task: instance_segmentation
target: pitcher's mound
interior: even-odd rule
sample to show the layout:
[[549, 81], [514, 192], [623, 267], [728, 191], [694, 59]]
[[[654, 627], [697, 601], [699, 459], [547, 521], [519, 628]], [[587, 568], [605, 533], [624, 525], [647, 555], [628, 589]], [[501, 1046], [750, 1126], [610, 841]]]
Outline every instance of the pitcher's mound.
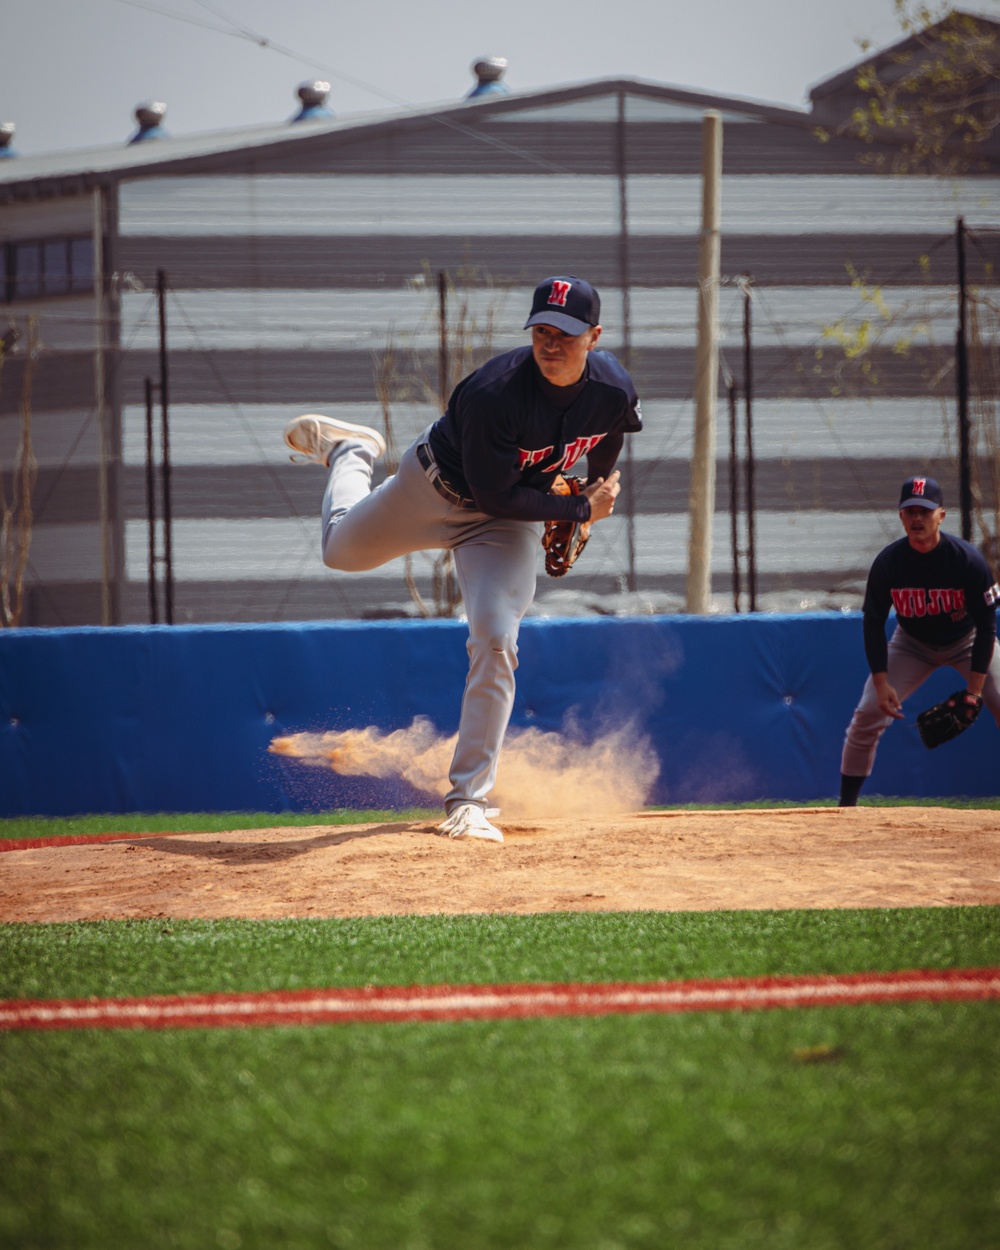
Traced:
[[162, 917], [193, 918], [268, 918], [634, 910], [671, 911], [1000, 904], [1000, 812], [919, 807], [889, 808], [864, 807], [700, 812], [651, 812], [615, 817], [497, 821], [506, 835], [504, 845], [435, 836], [435, 823], [398, 823], [239, 830], [223, 833], [137, 836], [121, 841], [27, 849], [0, 854], [0, 921], [59, 921]]

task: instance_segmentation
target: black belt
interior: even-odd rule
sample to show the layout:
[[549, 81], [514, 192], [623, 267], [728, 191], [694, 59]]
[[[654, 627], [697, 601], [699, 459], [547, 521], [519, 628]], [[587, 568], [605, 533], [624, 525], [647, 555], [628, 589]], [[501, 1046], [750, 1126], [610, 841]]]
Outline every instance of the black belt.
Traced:
[[451, 488], [443, 478], [427, 443], [419, 443], [416, 448], [416, 455], [427, 476], [437, 493], [454, 506], [467, 510], [478, 510], [475, 501], [462, 495]]

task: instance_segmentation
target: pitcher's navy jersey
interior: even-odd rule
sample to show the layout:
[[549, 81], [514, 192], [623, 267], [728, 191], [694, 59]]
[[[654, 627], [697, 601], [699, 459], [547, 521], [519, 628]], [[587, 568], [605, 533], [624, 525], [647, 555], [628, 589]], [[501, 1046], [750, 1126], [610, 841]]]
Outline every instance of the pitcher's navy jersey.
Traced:
[[571, 469], [586, 454], [590, 480], [609, 476], [622, 445], [624, 434], [642, 430], [640, 404], [631, 377], [611, 353], [590, 351], [582, 382], [575, 387], [557, 388], [546, 383], [534, 360], [530, 345], [496, 356], [460, 382], [452, 394], [445, 412], [429, 432], [430, 447], [444, 480], [460, 494], [473, 499], [480, 510], [496, 517], [535, 521], [553, 519], [589, 520], [589, 501], [582, 496], [553, 496], [548, 493], [554, 475]]
[[865, 652], [872, 673], [886, 672], [887, 656], [885, 625], [890, 609], [894, 607], [899, 627], [918, 641], [934, 647], [947, 647], [976, 629], [970, 665], [975, 673], [987, 671], [996, 633], [996, 607], [1000, 592], [982, 555], [973, 545], [941, 531], [937, 547], [926, 553], [915, 550], [905, 536], [887, 547], [877, 556], [870, 570], [863, 607]]

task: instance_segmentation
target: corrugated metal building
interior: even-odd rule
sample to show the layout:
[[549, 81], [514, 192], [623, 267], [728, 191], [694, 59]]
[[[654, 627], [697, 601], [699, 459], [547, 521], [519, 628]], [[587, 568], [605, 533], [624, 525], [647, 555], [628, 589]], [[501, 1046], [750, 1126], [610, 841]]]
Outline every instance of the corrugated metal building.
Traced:
[[[810, 113], [624, 78], [520, 95], [493, 94], [451, 105], [204, 135], [0, 162], [0, 239], [5, 252], [7, 350], [0, 379], [0, 464], [11, 515], [26, 394], [37, 463], [21, 624], [131, 623], [164, 618], [164, 555], [170, 555], [175, 622], [307, 619], [448, 610], [447, 568], [423, 556], [362, 576], [329, 573], [317, 555], [321, 471], [289, 464], [280, 431], [291, 415], [317, 410], [386, 428], [397, 449], [438, 414], [442, 393], [487, 354], [518, 344], [532, 286], [547, 273], [581, 273], [602, 290], [605, 346], [626, 360], [639, 386], [647, 426], [623, 466], [628, 507], [597, 529], [583, 561], [562, 584], [540, 579], [538, 612], [682, 610], [686, 567], [703, 112], [719, 109], [724, 125], [720, 391], [714, 585], [719, 608], [732, 608], [727, 385], [751, 365], [758, 607], [856, 607], [872, 555], [897, 533], [892, 509], [899, 481], [915, 468], [935, 473], [957, 499], [953, 368], [956, 316], [956, 218], [969, 225], [968, 276], [983, 298], [977, 370], [996, 369], [995, 282], [1000, 167], [956, 180], [882, 176], [858, 160], [862, 144], [846, 138], [818, 139]], [[156, 515], [164, 514], [160, 418], [164, 376], [169, 404], [169, 527], [147, 525], [147, 398], [153, 398]], [[984, 483], [993, 451], [983, 442], [973, 450]], [[746, 412], [742, 392], [735, 407], [741, 456]], [[735, 537], [744, 557], [749, 532], [742, 518]], [[824, 119], [837, 110], [823, 91]]]

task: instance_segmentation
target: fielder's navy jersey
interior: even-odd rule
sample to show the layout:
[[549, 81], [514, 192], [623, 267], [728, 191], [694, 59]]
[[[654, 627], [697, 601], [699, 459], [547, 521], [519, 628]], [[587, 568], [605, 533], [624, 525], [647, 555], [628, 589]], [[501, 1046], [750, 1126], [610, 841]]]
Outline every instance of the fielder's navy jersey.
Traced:
[[590, 504], [584, 496], [555, 496], [548, 493], [555, 474], [571, 470], [581, 456], [587, 456], [588, 480], [609, 476], [617, 459], [625, 435], [642, 429], [640, 404], [631, 377], [611, 353], [590, 351], [582, 386], [559, 388], [546, 383], [535, 362], [530, 345], [495, 357], [461, 381], [452, 394], [445, 412], [430, 430], [429, 443], [443, 479], [460, 494], [473, 499], [479, 509], [495, 517], [535, 521], [553, 519], [588, 520]]
[[996, 635], [996, 607], [1000, 592], [982, 555], [973, 545], [941, 531], [937, 545], [931, 552], [917, 552], [905, 536], [887, 547], [876, 558], [869, 573], [864, 604], [864, 637], [866, 657], [873, 673], [886, 671], [887, 653], [885, 625], [890, 609], [894, 607], [899, 627], [918, 641], [931, 646], [947, 647], [976, 629], [970, 664], [974, 672], [987, 671]]

